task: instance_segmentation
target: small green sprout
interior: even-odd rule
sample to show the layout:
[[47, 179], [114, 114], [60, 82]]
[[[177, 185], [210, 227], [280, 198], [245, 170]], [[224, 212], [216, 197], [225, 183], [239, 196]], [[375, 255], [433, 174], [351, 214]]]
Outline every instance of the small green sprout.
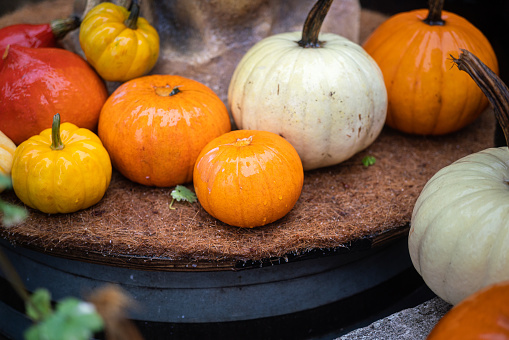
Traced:
[[368, 155], [369, 156], [365, 156], [362, 160], [362, 164], [366, 167], [368, 167], [374, 165], [376, 162], [376, 158], [374, 156]]
[[193, 203], [197, 201], [197, 197], [196, 197], [195, 193], [194, 193], [186, 187], [181, 185], [177, 185], [173, 191], [171, 192], [172, 200], [169, 206], [170, 209], [174, 210], [173, 204], [175, 200], [180, 201], [186, 201], [190, 203]]

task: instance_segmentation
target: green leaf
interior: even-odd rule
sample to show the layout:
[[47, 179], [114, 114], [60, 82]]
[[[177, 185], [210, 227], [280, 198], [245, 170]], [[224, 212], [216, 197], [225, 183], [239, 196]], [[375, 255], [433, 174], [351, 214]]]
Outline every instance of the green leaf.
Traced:
[[186, 187], [181, 185], [177, 185], [173, 191], [171, 192], [172, 200], [170, 204], [170, 209], [175, 209], [172, 207], [174, 200], [181, 201], [186, 201], [190, 203], [193, 203], [197, 201], [197, 198], [195, 194], [191, 190]]
[[47, 289], [41, 288], [34, 291], [30, 297], [30, 301], [26, 303], [26, 313], [29, 318], [36, 322], [41, 321], [47, 318], [51, 315], [52, 311], [51, 300], [51, 294]]
[[173, 191], [171, 193], [172, 198], [178, 201], [186, 201], [192, 203], [196, 202], [197, 198], [195, 194], [191, 190], [186, 187], [181, 185], [177, 185]]
[[365, 156], [362, 160], [362, 164], [366, 167], [368, 167], [374, 165], [376, 162], [376, 158], [373, 156], [367, 155], [369, 156]]
[[0, 189], [8, 189], [12, 188], [12, 183], [11, 178], [2, 174], [0, 174]]
[[17, 224], [21, 223], [27, 218], [28, 214], [27, 210], [25, 208], [10, 204], [1, 200], [0, 201], [0, 210], [3, 214], [2, 221], [1, 219], [2, 224], [6, 227], [10, 227]]
[[103, 320], [96, 310], [93, 304], [74, 298], [66, 298], [57, 304], [55, 312], [46, 319], [30, 327], [24, 334], [26, 340], [67, 340], [71, 339], [76, 340], [87, 340], [91, 338], [94, 333], [102, 330], [104, 326]]

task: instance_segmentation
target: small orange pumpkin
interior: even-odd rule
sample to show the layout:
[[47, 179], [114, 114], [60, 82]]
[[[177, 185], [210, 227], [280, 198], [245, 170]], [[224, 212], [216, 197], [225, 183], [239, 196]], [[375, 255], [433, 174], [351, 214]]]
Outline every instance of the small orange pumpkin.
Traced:
[[231, 130], [231, 122], [225, 105], [217, 95], [208, 87], [194, 80], [174, 75], [151, 75], [134, 79], [126, 82], [116, 89], [103, 106], [99, 119], [98, 134], [109, 154], [115, 168], [132, 181], [145, 185], [163, 187], [168, 187], [192, 181], [193, 168], [198, 155], [204, 146], [213, 139]]
[[252, 130], [236, 130], [218, 137], [206, 145], [198, 157], [195, 167], [193, 181], [197, 197], [203, 208], [212, 216], [230, 225], [249, 228], [261, 226], [275, 221], [286, 215], [294, 206], [300, 196], [303, 184], [304, 175], [302, 163], [296, 150], [290, 143], [280, 136], [272, 132]]
[[442, 340], [497, 339], [509, 339], [509, 282], [507, 281], [491, 285], [471, 295], [455, 306], [437, 323], [426, 340]]
[[431, 0], [429, 10], [422, 9], [397, 14], [389, 18], [376, 29], [363, 45], [364, 49], [375, 59], [383, 73], [388, 95], [388, 110], [386, 124], [391, 127], [407, 133], [423, 135], [440, 135], [459, 130], [474, 121], [488, 105], [487, 99], [469, 76], [452, 67], [451, 55], [457, 58], [460, 50], [465, 49], [475, 54], [494, 72], [498, 72], [498, 65], [495, 53], [486, 37], [475, 27], [465, 19], [453, 13], [442, 11], [444, 0]]

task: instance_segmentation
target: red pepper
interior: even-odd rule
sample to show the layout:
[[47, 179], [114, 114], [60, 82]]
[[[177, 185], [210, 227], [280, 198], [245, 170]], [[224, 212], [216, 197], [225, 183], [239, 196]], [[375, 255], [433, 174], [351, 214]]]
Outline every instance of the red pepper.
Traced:
[[[35, 48], [42, 47], [58, 47], [58, 40], [62, 39], [66, 34], [80, 26], [80, 21], [78, 17], [70, 17], [65, 19], [57, 19], [45, 24], [17, 24], [5, 27], [0, 29], [0, 56], [4, 55], [5, 49], [8, 45], [16, 45]], [[0, 60], [0, 69], [3, 64], [3, 57]]]

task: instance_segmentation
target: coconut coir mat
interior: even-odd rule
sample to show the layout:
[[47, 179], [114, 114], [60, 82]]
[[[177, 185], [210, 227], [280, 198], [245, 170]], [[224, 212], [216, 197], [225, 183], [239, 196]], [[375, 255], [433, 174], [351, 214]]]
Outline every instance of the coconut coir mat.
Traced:
[[[102, 201], [89, 209], [71, 214], [49, 215], [32, 210], [25, 223], [2, 231], [2, 237], [12, 242], [55, 255], [128, 266], [142, 266], [147, 269], [177, 268], [183, 264], [197, 266], [204, 263], [218, 265], [240, 261], [254, 261], [272, 258], [283, 258], [289, 254], [303, 254], [315, 249], [348, 247], [350, 243], [363, 238], [384, 237], [405, 237], [408, 230], [413, 206], [425, 183], [441, 168], [464, 156], [493, 146], [494, 122], [492, 111], [487, 110], [475, 123], [456, 133], [439, 137], [419, 137], [407, 135], [385, 127], [378, 139], [367, 149], [339, 165], [306, 172], [302, 194], [294, 208], [287, 216], [269, 225], [253, 229], [243, 229], [226, 225], [208, 215], [198, 203], [176, 202], [170, 210], [171, 188], [155, 188], [134, 184], [115, 171], [111, 184]], [[362, 166], [362, 158], [367, 155], [375, 156], [377, 162], [369, 167]], [[21, 204], [12, 191], [2, 193], [2, 198], [13, 203]]]
[[[114, 170], [111, 184], [102, 201], [89, 209], [71, 214], [49, 216], [29, 209], [29, 217], [23, 224], [7, 229], [0, 228], [0, 236], [15, 244], [53, 255], [93, 262], [155, 270], [162, 270], [231, 268], [237, 263], [286, 258], [325, 249], [347, 249], [367, 238], [370, 245], [406, 236], [414, 203], [427, 180], [441, 168], [464, 156], [492, 146], [495, 120], [489, 109], [473, 124], [454, 134], [440, 137], [419, 137], [406, 135], [386, 127], [376, 141], [367, 149], [339, 165], [306, 172], [302, 194], [293, 210], [282, 219], [269, 225], [254, 229], [242, 229], [226, 225], [210, 217], [198, 203], [190, 204], [182, 202], [173, 203], [176, 209], [169, 209], [172, 188], [151, 188], [132, 183]], [[362, 10], [360, 40], [364, 40], [385, 18], [379, 13]], [[27, 7], [0, 19], [1, 26], [42, 17], [31, 15], [48, 9]], [[69, 1], [55, 0], [60, 6], [50, 6], [60, 12], [43, 17], [64, 17], [71, 10]], [[21, 205], [12, 190], [1, 193], [2, 200]], [[361, 160], [366, 154], [376, 157], [376, 164], [367, 168], [363, 166]]]

